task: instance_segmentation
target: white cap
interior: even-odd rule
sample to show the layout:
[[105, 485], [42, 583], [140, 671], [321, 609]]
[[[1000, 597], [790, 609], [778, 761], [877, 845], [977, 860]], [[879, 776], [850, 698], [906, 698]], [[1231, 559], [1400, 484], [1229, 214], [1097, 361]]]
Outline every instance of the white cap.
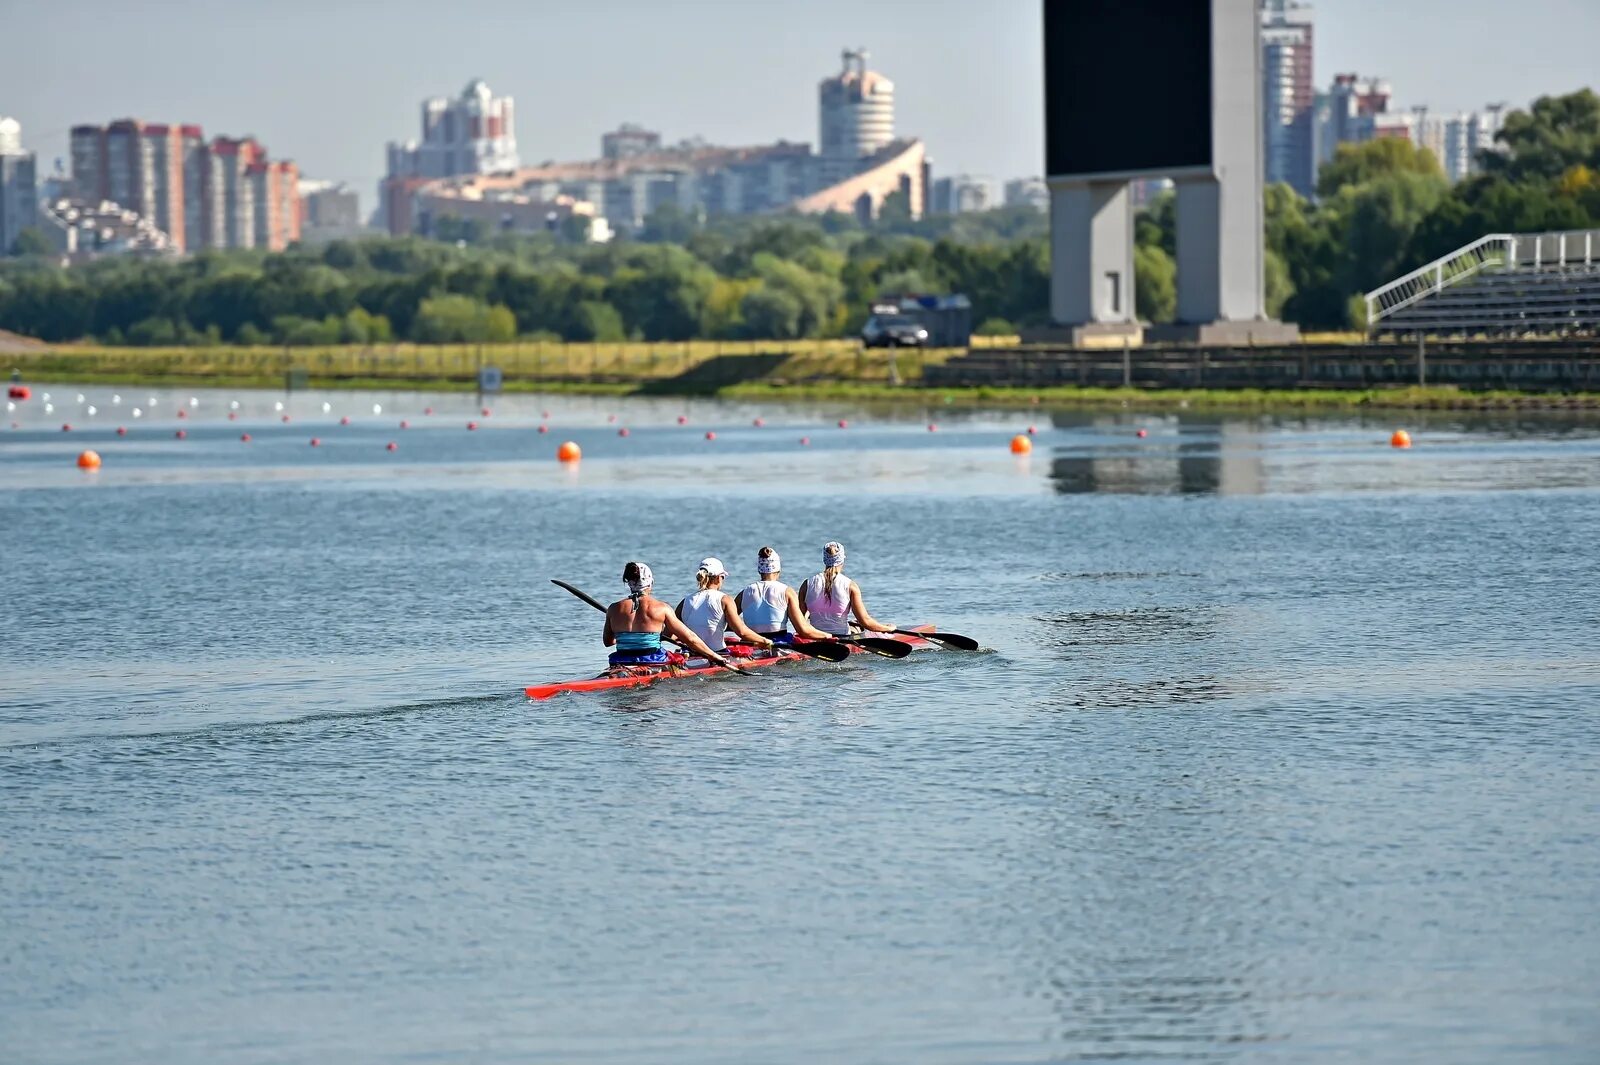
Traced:
[[709, 577], [725, 576], [727, 572], [726, 568], [720, 560], [714, 557], [710, 557], [703, 559], [699, 566], [699, 571], [705, 573]]

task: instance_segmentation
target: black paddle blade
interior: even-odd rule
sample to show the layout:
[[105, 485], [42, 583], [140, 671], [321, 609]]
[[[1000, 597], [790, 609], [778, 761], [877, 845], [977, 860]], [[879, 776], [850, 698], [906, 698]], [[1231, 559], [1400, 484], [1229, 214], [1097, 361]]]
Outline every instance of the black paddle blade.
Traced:
[[920, 632], [915, 630], [895, 629], [896, 633], [916, 637], [943, 645], [949, 648], [965, 651], [975, 651], [979, 649], [979, 642], [961, 634], [941, 632]]
[[552, 579], [551, 582], [592, 606], [604, 614], [608, 608], [596, 599], [569, 583], [558, 579]]
[[849, 657], [850, 652], [847, 646], [835, 641], [817, 641], [813, 642], [800, 642], [778, 645], [781, 649], [801, 654], [810, 657], [831, 662], [840, 662]]
[[897, 659], [904, 658], [911, 653], [912, 647], [908, 644], [895, 640], [873, 637], [852, 637], [847, 642], [853, 643], [869, 652]]

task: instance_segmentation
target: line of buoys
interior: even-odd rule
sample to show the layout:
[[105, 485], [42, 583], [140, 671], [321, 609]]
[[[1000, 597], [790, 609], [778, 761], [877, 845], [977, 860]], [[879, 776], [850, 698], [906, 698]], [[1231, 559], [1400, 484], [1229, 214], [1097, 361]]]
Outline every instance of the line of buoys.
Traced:
[[1018, 455], [1031, 453], [1033, 447], [1032, 442], [1027, 435], [1019, 434], [1012, 438], [1010, 445], [1011, 452]]
[[1391, 448], [1408, 448], [1412, 446], [1412, 442], [1410, 434], [1404, 429], [1396, 429], [1391, 436], [1390, 441]]
[[575, 462], [581, 459], [581, 450], [575, 442], [565, 441], [559, 447], [557, 451], [557, 457], [560, 462], [566, 463]]
[[102, 461], [100, 455], [96, 452], [92, 450], [85, 450], [79, 454], [76, 461], [79, 468], [86, 470], [96, 470], [101, 467]]

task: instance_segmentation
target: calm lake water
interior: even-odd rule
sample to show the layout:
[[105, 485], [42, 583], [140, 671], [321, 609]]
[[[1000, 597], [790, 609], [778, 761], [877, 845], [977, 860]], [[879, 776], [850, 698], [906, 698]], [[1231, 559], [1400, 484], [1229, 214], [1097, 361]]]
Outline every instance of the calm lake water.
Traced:
[[[808, 407], [760, 409], [702, 401], [506, 397], [484, 418], [471, 396], [296, 393], [237, 393], [45, 386], [0, 425], [0, 1059], [15, 1063], [416, 1062], [1594, 1062], [1600, 1031], [1600, 423], [1590, 420], [1305, 419], [934, 413]], [[761, 544], [778, 546], [796, 580], [839, 538], [877, 616], [973, 634], [987, 650], [820, 664], [529, 704], [521, 686], [599, 670], [599, 615], [548, 583], [553, 576], [611, 599], [628, 557], [651, 562], [663, 597], [688, 592], [697, 560], [716, 553], [746, 582]], [[1012, 457], [1005, 442], [1032, 422], [1033, 455]], [[552, 460], [565, 438], [585, 448], [575, 469]], [[1386, 446], [1401, 421], [1418, 441], [1408, 452]], [[104, 456], [98, 474], [73, 466], [85, 446]]]

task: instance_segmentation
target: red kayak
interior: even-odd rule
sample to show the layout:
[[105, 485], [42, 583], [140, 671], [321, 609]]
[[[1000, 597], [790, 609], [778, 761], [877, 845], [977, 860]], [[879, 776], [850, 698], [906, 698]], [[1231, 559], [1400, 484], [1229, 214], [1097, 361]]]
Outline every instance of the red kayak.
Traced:
[[[597, 677], [525, 687], [526, 696], [535, 700], [548, 699], [565, 692], [585, 692], [642, 686], [664, 680], [694, 677], [726, 671], [720, 666], [707, 664], [684, 667], [656, 666], [625, 666], [608, 670]], [[770, 657], [734, 659], [737, 665], [745, 669], [763, 668], [780, 664], [809, 661], [806, 655], [789, 654]], [[932, 646], [927, 641], [903, 634], [869, 634], [877, 637], [917, 647]], [[848, 644], [852, 653], [865, 653], [863, 648]], [[932, 631], [933, 625], [913, 626], [921, 631]]]

